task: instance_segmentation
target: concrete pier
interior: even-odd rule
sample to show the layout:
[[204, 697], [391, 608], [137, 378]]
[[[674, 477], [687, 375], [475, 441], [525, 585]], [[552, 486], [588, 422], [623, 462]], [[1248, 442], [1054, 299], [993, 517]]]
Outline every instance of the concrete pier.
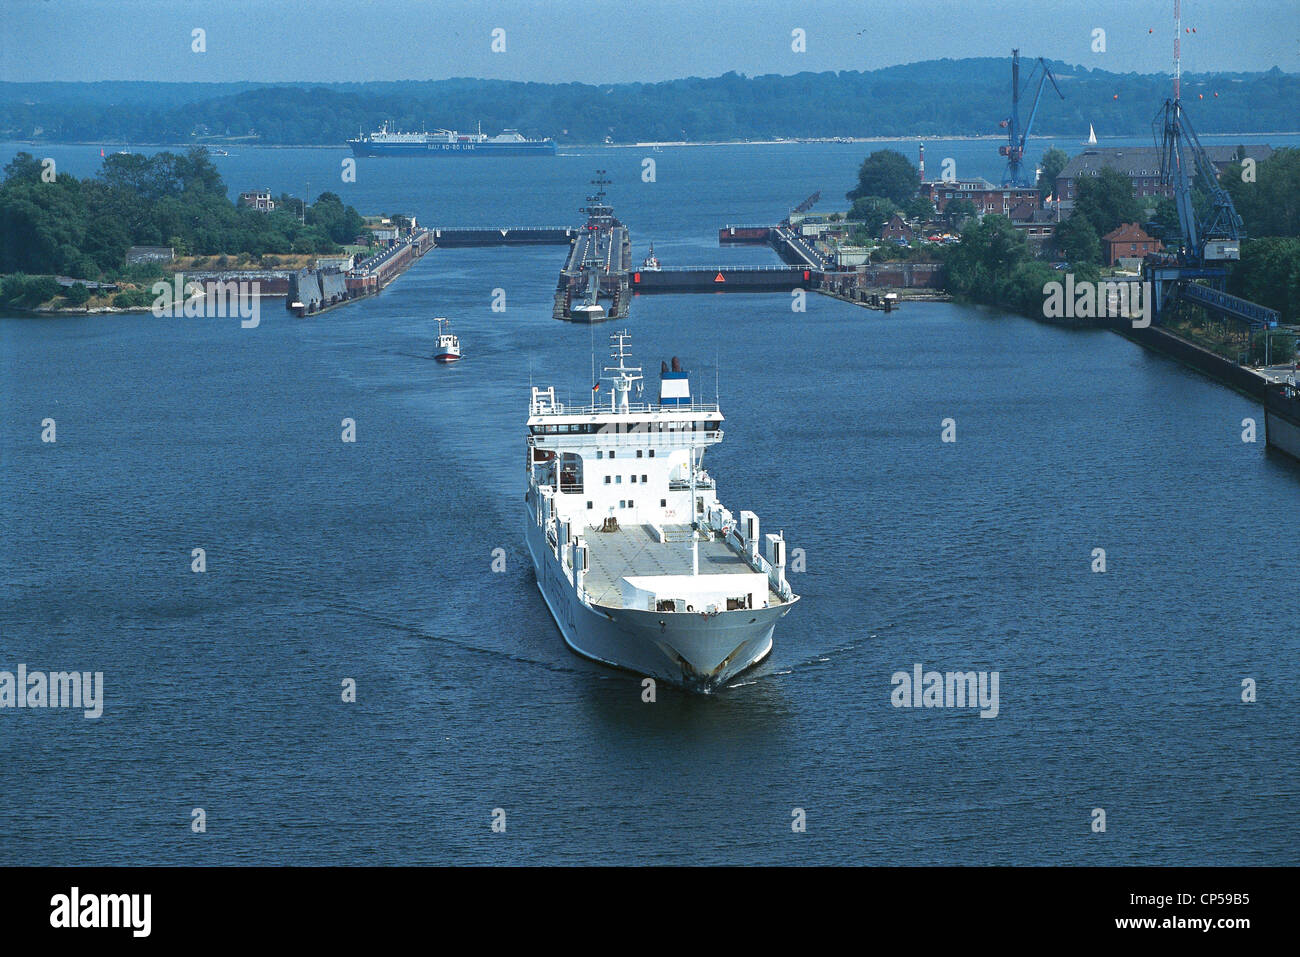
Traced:
[[434, 245], [447, 248], [531, 245], [570, 245], [581, 231], [575, 227], [439, 227], [431, 230]]

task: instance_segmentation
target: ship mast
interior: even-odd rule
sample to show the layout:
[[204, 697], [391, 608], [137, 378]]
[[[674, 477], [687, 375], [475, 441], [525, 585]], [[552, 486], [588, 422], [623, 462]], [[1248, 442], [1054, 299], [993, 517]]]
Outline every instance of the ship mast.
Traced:
[[627, 412], [629, 408], [629, 393], [634, 383], [642, 379], [641, 367], [628, 366], [625, 361], [628, 357], [627, 344], [630, 334], [625, 330], [610, 334], [611, 350], [611, 358], [618, 360], [618, 365], [604, 367], [605, 374], [601, 379], [610, 381], [613, 387], [611, 397], [611, 410], [615, 412]]
[[699, 531], [696, 518], [697, 487], [696, 480], [696, 449], [693, 441], [689, 449], [690, 483], [690, 501], [692, 540], [692, 575], [698, 576], [699, 572], [698, 563], [698, 557]]

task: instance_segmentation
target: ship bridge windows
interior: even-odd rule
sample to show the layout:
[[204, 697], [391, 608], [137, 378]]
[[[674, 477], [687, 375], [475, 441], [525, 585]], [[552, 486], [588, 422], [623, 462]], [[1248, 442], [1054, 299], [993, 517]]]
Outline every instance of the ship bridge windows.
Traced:
[[586, 434], [593, 434], [603, 431], [600, 425], [593, 423], [556, 423], [530, 426], [530, 433], [535, 435]]

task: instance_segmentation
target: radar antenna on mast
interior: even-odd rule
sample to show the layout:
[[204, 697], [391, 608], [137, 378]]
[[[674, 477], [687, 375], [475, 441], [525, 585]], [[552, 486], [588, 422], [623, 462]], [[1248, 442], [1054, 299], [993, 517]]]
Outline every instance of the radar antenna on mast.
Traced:
[[608, 374], [602, 376], [602, 380], [608, 381], [612, 384], [611, 409], [616, 412], [627, 412], [629, 405], [629, 393], [635, 383], [643, 379], [641, 367], [627, 365], [626, 361], [629, 357], [626, 344], [631, 335], [625, 330], [610, 334], [611, 358], [617, 360], [618, 364], [604, 367], [603, 371]]

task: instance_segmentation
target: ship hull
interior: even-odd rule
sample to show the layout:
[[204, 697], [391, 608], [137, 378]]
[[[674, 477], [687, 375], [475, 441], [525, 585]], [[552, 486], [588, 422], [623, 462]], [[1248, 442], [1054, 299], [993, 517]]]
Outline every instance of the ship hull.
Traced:
[[688, 613], [660, 613], [630, 609], [589, 606], [581, 601], [545, 538], [545, 531], [525, 512], [526, 537], [539, 589], [569, 649], [597, 662], [692, 690], [709, 693], [723, 686], [767, 657], [772, 648], [775, 623], [792, 609], [793, 602], [769, 608], [721, 612], [711, 616]]
[[570, 309], [570, 317], [572, 322], [593, 324], [605, 321], [609, 317], [603, 307], [598, 307], [594, 309], [579, 307]]
[[435, 357], [437, 362], [445, 364], [457, 362], [461, 359], [461, 355], [458, 353], [442, 353]]
[[1265, 411], [1265, 420], [1266, 442], [1269, 447], [1275, 448], [1300, 461], [1300, 407], [1293, 403], [1290, 409], [1284, 408], [1284, 399], [1266, 398]]
[[505, 156], [552, 156], [557, 154], [557, 145], [552, 141], [542, 141], [500, 144], [482, 143], [452, 143], [446, 142], [399, 144], [381, 144], [355, 141], [348, 143], [356, 157], [385, 157], [394, 156], [417, 157], [482, 157]]

